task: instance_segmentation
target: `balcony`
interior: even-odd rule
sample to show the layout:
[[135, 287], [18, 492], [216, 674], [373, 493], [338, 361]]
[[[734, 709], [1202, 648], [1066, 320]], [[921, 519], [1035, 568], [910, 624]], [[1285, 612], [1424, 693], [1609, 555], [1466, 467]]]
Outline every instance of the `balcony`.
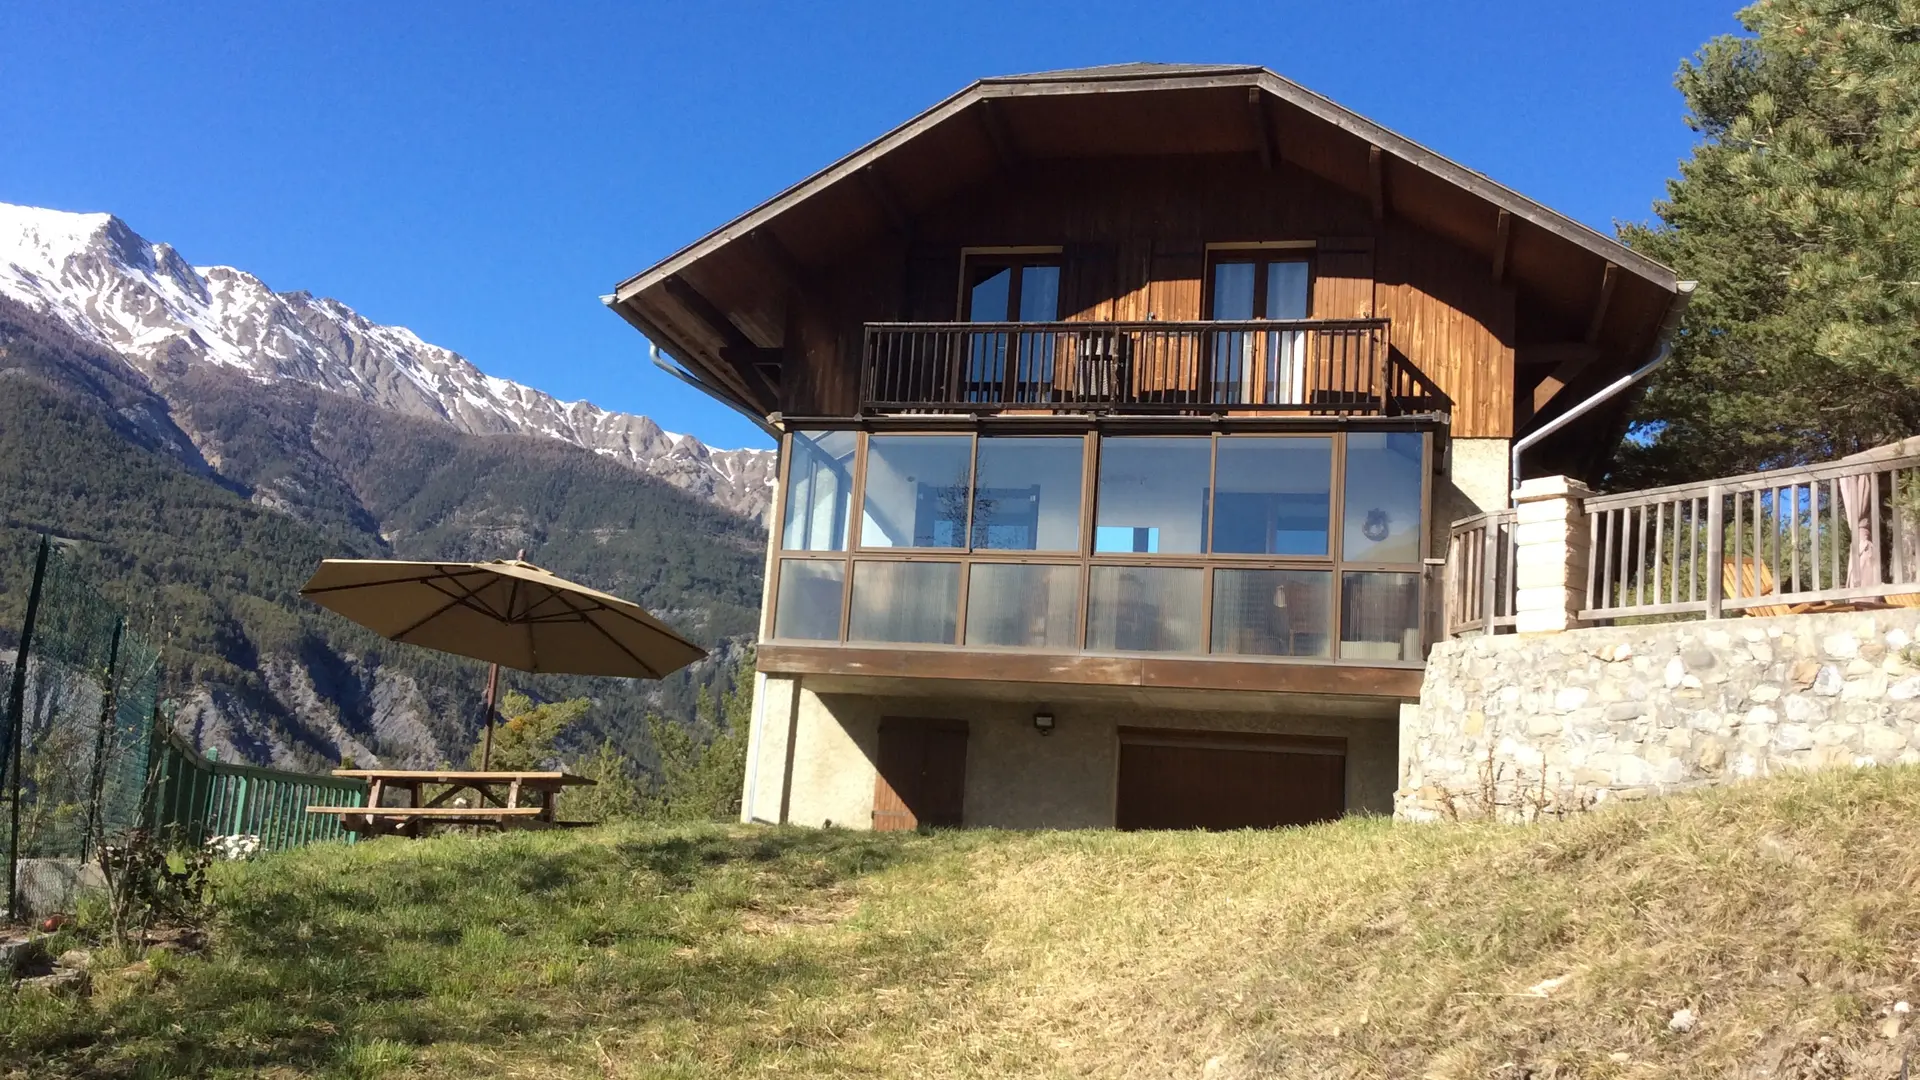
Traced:
[[1083, 413], [1397, 415], [1447, 412], [1451, 403], [1428, 378], [1390, 350], [1387, 319], [1319, 320], [973, 323], [870, 323], [865, 326], [862, 409], [864, 414], [1034, 411]]

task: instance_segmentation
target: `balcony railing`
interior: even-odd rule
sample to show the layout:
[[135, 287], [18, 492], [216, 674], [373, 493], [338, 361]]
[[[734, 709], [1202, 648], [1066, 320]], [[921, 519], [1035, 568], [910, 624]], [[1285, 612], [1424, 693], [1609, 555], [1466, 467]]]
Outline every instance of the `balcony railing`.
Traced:
[[991, 412], [1026, 409], [1078, 412], [1196, 413], [1255, 412], [1388, 415], [1447, 411], [1447, 398], [1422, 374], [1390, 353], [1386, 319], [1165, 322], [875, 323], [866, 325], [863, 406], [866, 412]]

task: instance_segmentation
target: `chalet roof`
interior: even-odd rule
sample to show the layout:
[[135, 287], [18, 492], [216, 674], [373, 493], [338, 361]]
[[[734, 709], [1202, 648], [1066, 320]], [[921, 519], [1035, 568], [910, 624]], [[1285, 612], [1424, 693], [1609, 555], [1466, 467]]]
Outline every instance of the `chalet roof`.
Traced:
[[1351, 191], [1370, 193], [1387, 211], [1504, 266], [1506, 275], [1533, 298], [1577, 320], [1598, 308], [1607, 316], [1598, 338], [1624, 356], [1648, 343], [1677, 291], [1675, 272], [1614, 240], [1260, 66], [1126, 63], [982, 79], [617, 286], [611, 302], [618, 312], [721, 392], [761, 414], [776, 409], [765, 386], [724, 353], [751, 344], [751, 297], [718, 295], [740, 290], [737, 280], [788, 284], [971, 185], [988, 181], [1009, 160], [1193, 153], [1260, 153], [1298, 166]]
[[987, 77], [978, 81], [987, 84], [1105, 79], [1124, 79], [1192, 75], [1256, 73], [1266, 70], [1258, 65], [1229, 65], [1141, 62], [1128, 62], [1077, 68], [1062, 69], [1026, 74]]

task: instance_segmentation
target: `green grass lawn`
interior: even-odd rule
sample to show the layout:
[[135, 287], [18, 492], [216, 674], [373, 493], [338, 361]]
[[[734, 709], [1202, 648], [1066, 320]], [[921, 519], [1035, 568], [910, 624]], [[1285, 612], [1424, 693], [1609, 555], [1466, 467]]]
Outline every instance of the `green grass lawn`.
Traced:
[[[1920, 770], [1874, 770], [1783, 779], [1632, 805], [1538, 826], [1399, 826], [1377, 819], [1261, 834], [951, 833], [924, 836], [730, 827], [636, 828], [327, 846], [223, 868], [210, 951], [97, 974], [91, 1001], [0, 996], [0, 1074], [15, 1076], [552, 1077], [885, 1076], [1812, 1077], [1895, 1077], [1909, 1034], [1890, 1006], [1920, 993]], [[1679, 1008], [1699, 1015], [1691, 1032], [1667, 1030]]]

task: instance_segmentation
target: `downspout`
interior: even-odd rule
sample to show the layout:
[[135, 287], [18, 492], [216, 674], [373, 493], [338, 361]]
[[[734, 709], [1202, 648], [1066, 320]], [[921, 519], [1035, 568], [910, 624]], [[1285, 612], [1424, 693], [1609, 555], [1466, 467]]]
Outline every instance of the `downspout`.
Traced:
[[1672, 351], [1672, 336], [1677, 330], [1697, 284], [1692, 281], [1680, 281], [1656, 339], [1654, 355], [1641, 367], [1618, 379], [1557, 418], [1513, 443], [1510, 461], [1510, 489], [1517, 489], [1520, 481], [1521, 459], [1523, 452], [1610, 400], [1653, 373], [1669, 359]]

